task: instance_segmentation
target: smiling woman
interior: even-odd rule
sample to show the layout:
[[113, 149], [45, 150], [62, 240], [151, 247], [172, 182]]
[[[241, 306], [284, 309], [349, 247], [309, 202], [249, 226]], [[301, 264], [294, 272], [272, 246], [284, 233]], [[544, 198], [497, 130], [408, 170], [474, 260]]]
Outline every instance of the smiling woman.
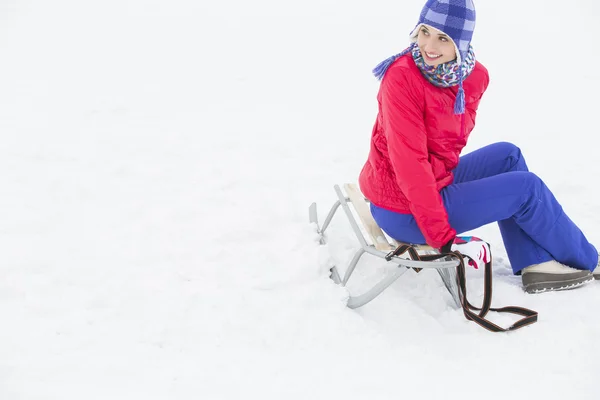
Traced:
[[432, 66], [436, 66], [447, 63], [456, 59], [458, 52], [453, 40], [441, 31], [430, 26], [423, 24], [418, 31], [418, 35], [417, 44], [426, 64]]
[[529, 171], [520, 149], [511, 143], [499, 142], [460, 157], [475, 123], [477, 109], [489, 82], [488, 70], [476, 60], [471, 41], [475, 26], [475, 8], [472, 0], [428, 0], [410, 37], [411, 45], [402, 52], [380, 63], [372, 72], [382, 80], [378, 96], [379, 112], [373, 129], [370, 153], [359, 177], [361, 190], [371, 203], [371, 211], [376, 222], [387, 234], [398, 241], [416, 244], [427, 244], [445, 253], [450, 251], [457, 233], [463, 233], [493, 222], [498, 223], [514, 274], [521, 275], [525, 290], [530, 293], [575, 288], [600, 277], [600, 269], [593, 275], [599, 260], [597, 250], [567, 215], [552, 193], [540, 178]]

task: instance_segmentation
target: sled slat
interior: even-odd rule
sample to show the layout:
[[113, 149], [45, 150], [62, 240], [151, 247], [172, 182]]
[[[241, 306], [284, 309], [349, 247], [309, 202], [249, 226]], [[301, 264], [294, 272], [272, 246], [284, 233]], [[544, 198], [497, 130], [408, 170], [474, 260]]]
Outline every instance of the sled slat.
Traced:
[[395, 248], [395, 244], [390, 244], [380, 227], [377, 224], [373, 218], [368, 205], [368, 204], [356, 184], [345, 184], [344, 188], [356, 211], [365, 229], [369, 235], [376, 249], [383, 251], [387, 251]]

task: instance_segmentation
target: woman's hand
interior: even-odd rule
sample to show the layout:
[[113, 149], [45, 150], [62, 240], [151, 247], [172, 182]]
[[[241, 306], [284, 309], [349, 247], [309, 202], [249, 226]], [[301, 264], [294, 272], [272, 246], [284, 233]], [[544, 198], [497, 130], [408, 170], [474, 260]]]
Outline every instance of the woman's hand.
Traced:
[[451, 252], [451, 248], [454, 242], [454, 238], [451, 239], [439, 249], [440, 253], [445, 254], [446, 254]]

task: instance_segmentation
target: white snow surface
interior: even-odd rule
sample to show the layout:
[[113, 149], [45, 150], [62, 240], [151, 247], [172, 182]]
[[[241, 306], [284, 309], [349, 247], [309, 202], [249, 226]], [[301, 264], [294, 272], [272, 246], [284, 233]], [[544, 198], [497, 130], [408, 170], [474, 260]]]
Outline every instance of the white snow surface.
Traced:
[[[0, 400], [43, 399], [441, 399], [595, 399], [600, 361], [600, 282], [572, 291], [527, 296], [512, 273], [495, 223], [472, 232], [490, 242], [494, 253], [494, 306], [518, 305], [539, 311], [539, 323], [508, 334], [492, 334], [463, 318], [435, 272], [408, 273], [372, 302], [354, 311], [344, 306], [349, 292], [328, 279], [329, 265], [345, 266], [359, 246], [342, 212], [332, 221], [326, 246], [319, 246], [315, 227], [308, 224], [308, 205], [317, 202], [321, 222], [335, 200], [334, 183], [355, 182], [368, 154], [378, 83], [370, 72], [377, 63], [404, 48], [425, 0], [194, 1], [190, 0], [2, 0], [0, 12]], [[598, 95], [600, 88], [597, 28], [600, 6], [596, 0], [505, 0], [501, 2], [479, 0], [477, 29], [473, 43], [478, 58], [490, 71], [491, 83], [479, 110], [477, 125], [465, 153], [497, 141], [511, 141], [522, 149], [531, 170], [541, 176], [591, 241], [600, 245], [600, 217], [598, 213]], [[389, 269], [381, 260], [364, 258], [347, 288], [355, 294], [365, 289]], [[482, 272], [468, 272], [469, 297], [477, 304], [483, 296]], [[506, 326], [515, 319], [491, 313], [491, 319]]]

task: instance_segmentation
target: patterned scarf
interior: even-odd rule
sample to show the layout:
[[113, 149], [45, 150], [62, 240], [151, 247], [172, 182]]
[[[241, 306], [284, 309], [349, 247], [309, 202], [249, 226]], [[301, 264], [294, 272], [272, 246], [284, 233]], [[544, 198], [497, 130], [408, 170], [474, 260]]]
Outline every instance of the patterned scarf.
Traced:
[[[426, 64], [418, 46], [413, 46], [412, 53], [413, 59], [423, 75], [429, 82], [436, 86], [445, 88], [458, 85], [460, 82], [459, 66], [455, 60], [436, 66], [430, 66]], [[463, 81], [469, 76], [473, 69], [476, 61], [472, 45], [469, 49], [465, 59], [460, 67], [462, 70], [462, 79]]]

